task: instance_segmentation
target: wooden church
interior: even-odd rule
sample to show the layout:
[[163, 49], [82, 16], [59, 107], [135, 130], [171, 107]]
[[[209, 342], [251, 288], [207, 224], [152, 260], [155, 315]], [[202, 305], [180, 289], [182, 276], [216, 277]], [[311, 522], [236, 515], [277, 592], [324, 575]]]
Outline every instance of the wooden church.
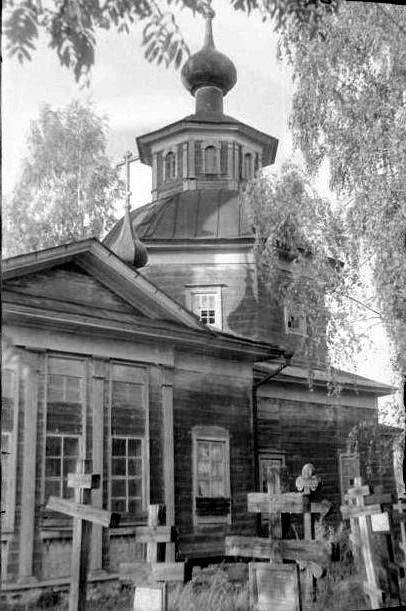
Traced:
[[292, 485], [305, 463], [311, 461], [324, 483], [323, 496], [338, 504], [352, 474], [346, 467], [346, 435], [361, 420], [377, 420], [377, 397], [393, 392], [392, 388], [343, 372], [338, 373], [342, 394], [329, 397], [327, 374], [321, 369], [316, 373], [312, 393], [308, 388], [306, 367], [293, 356], [299, 335], [306, 333], [306, 321], [269, 297], [258, 278], [253, 252], [254, 237], [239, 196], [239, 189], [261, 168], [274, 163], [278, 140], [223, 113], [223, 98], [236, 82], [236, 70], [230, 59], [215, 49], [209, 17], [203, 48], [187, 61], [182, 70], [182, 82], [195, 99], [195, 113], [137, 139], [142, 162], [152, 167], [152, 202], [127, 214], [101, 243], [92, 239], [14, 257], [3, 262], [3, 336], [5, 340], [2, 400], [2, 579], [8, 589], [67, 583], [70, 573], [72, 518], [46, 509], [48, 496], [72, 497], [66, 475], [74, 470], [77, 458], [88, 459], [93, 472], [101, 474], [101, 488], [92, 491], [91, 505], [121, 513], [120, 526], [109, 530], [93, 527], [90, 569], [95, 580], [115, 577], [120, 563], [136, 559], [135, 526], [145, 524], [148, 504], [165, 503], [167, 523], [178, 530], [177, 559], [222, 558], [226, 534], [256, 534], [256, 517], [247, 512], [247, 494], [272, 483], [275, 492]]

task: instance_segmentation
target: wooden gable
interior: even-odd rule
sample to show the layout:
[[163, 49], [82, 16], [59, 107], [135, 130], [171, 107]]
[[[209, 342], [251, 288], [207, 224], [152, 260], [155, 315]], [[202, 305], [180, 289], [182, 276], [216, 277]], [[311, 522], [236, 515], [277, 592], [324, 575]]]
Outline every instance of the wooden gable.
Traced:
[[49, 269], [7, 280], [3, 285], [3, 297], [6, 302], [59, 312], [83, 315], [111, 320], [130, 321], [137, 317], [144, 317], [144, 314], [133, 305], [123, 299], [72, 261]]

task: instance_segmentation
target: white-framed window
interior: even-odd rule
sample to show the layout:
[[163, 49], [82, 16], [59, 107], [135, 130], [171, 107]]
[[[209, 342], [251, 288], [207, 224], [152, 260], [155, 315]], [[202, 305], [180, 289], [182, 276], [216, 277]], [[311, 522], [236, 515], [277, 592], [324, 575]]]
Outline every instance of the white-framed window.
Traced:
[[145, 511], [149, 502], [149, 453], [148, 380], [146, 368], [114, 361], [111, 365], [110, 431], [109, 488], [109, 500], [111, 510], [121, 512], [128, 521]]
[[111, 507], [112, 511], [123, 512], [135, 514], [140, 513], [143, 508], [143, 475], [144, 471], [143, 458], [143, 438], [123, 436], [112, 436], [111, 465]]
[[18, 367], [11, 369], [6, 367], [2, 371], [2, 393], [1, 416], [1, 510], [1, 527], [3, 532], [10, 532], [14, 529], [15, 506], [16, 463], [17, 445], [18, 405]]
[[77, 460], [85, 457], [86, 421], [86, 398], [87, 360], [68, 356], [48, 355], [47, 361], [45, 454], [43, 468], [43, 498], [45, 504], [50, 495], [66, 498], [73, 498], [75, 489], [67, 487], [67, 474], [75, 472]]
[[187, 291], [187, 306], [200, 320], [204, 324], [210, 325], [222, 330], [222, 287], [218, 286], [202, 286], [198, 287], [190, 287]]
[[289, 308], [285, 306], [284, 310], [285, 330], [286, 334], [294, 334], [303, 336], [307, 334], [307, 324], [306, 317], [304, 313], [299, 311], [293, 311]]
[[231, 522], [230, 465], [230, 454], [229, 435], [227, 430], [221, 427], [211, 426], [207, 427], [197, 426], [192, 429], [193, 447], [193, 496], [194, 520], [195, 524]]
[[45, 477], [45, 500], [51, 496], [56, 496], [64, 498], [73, 498], [75, 489], [67, 487], [67, 474], [76, 472], [76, 463], [80, 454], [80, 447], [81, 439], [80, 435], [58, 434], [48, 434], [46, 438]]
[[164, 180], [172, 180], [176, 178], [177, 172], [177, 167], [176, 152], [171, 150], [164, 154]]

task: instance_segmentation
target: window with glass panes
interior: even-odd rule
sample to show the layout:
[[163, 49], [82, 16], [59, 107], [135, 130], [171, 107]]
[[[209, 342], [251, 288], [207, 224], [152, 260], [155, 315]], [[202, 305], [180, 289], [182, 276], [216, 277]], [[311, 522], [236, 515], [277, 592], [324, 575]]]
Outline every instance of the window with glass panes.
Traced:
[[48, 357], [46, 435], [45, 446], [45, 478], [44, 495], [46, 500], [50, 495], [68, 498], [73, 496], [74, 490], [67, 487], [67, 474], [75, 471], [77, 459], [82, 456], [83, 431], [85, 379], [83, 375], [85, 371], [85, 361], [77, 359], [68, 359], [56, 357]]
[[214, 440], [197, 439], [196, 445], [197, 461], [196, 459], [197, 473], [197, 496], [202, 497], [224, 497], [228, 496], [226, 488], [226, 441]]
[[218, 293], [192, 293], [192, 311], [199, 317], [201, 322], [208, 325], [219, 325], [218, 302]]
[[52, 435], [48, 434], [46, 440], [45, 475], [45, 499], [52, 495], [67, 498], [74, 497], [74, 488], [67, 488], [67, 477], [68, 473], [73, 473], [76, 469], [76, 462], [79, 456], [80, 448], [80, 436], [75, 436], [62, 434]]
[[145, 508], [147, 501], [145, 460], [144, 455], [146, 450], [144, 441], [147, 429], [146, 383], [146, 373], [144, 368], [124, 364], [112, 363], [111, 423], [110, 493], [111, 510], [131, 514], [140, 514]]
[[119, 437], [113, 436], [112, 441], [111, 476], [111, 511], [137, 513], [142, 512], [142, 507], [143, 495], [142, 491], [143, 485], [143, 440], [139, 438], [125, 437]]

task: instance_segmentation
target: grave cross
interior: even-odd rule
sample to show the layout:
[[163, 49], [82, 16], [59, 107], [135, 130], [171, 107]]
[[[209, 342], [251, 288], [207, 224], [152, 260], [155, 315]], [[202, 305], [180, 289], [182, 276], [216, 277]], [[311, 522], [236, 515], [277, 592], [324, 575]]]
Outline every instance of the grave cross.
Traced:
[[304, 534], [305, 540], [312, 540], [312, 529], [311, 506], [311, 493], [317, 489], [321, 482], [321, 481], [314, 473], [314, 467], [310, 462], [302, 467], [302, 474], [296, 478], [296, 488], [303, 493], [303, 503], [304, 525]]
[[393, 518], [397, 519], [400, 523], [401, 538], [402, 542], [399, 544], [402, 550], [405, 558], [406, 558], [406, 529], [405, 525], [406, 519], [406, 515], [405, 511], [406, 507], [405, 499], [398, 498], [398, 503], [393, 505], [393, 509], [397, 512], [393, 514]]
[[89, 562], [92, 524], [98, 524], [108, 528], [118, 526], [120, 514], [110, 512], [84, 504], [90, 500], [90, 491], [100, 486], [100, 475], [85, 473], [85, 461], [78, 460], [75, 474], [68, 474], [68, 487], [75, 488], [74, 501], [52, 496], [48, 499], [47, 508], [73, 517], [72, 553], [71, 574], [71, 586], [69, 600], [69, 611], [84, 611], [86, 602], [87, 577]]
[[[354, 480], [355, 487], [350, 489], [344, 498], [349, 504], [340, 507], [343, 518], [349, 518], [351, 523], [351, 530], [353, 534], [353, 544], [360, 544], [366, 573], [367, 580], [364, 584], [364, 591], [370, 597], [371, 608], [380, 608], [383, 603], [383, 591], [379, 588], [373, 560], [373, 555], [371, 541], [371, 522], [370, 517], [375, 514], [382, 514], [381, 505], [377, 504], [369, 505], [365, 505], [365, 497], [369, 495], [370, 489], [368, 485], [362, 485], [362, 478], [357, 476]], [[360, 540], [358, 543], [355, 534], [355, 520], [358, 520], [358, 524]]]
[[126, 171], [126, 204], [129, 211], [131, 207], [131, 196], [132, 194], [130, 188], [130, 164], [135, 161], [139, 160], [139, 157], [134, 155], [131, 151], [128, 151], [124, 154], [123, 161], [116, 164], [117, 168], [125, 165]]

